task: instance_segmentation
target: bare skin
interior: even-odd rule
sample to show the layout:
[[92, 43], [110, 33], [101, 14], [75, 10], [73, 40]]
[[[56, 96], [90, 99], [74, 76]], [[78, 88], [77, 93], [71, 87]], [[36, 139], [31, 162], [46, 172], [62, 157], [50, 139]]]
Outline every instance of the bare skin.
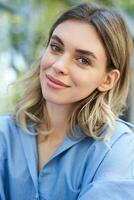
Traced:
[[57, 105], [53, 107], [52, 105], [48, 103], [47, 105], [47, 109], [50, 117], [53, 128], [53, 131], [51, 135], [47, 136], [39, 135], [37, 136], [38, 152], [38, 170], [39, 174], [42, 168], [49, 160], [59, 146], [60, 146], [64, 139], [67, 134], [68, 120], [69, 113], [71, 112], [70, 108], [66, 105], [62, 106], [62, 107]]
[[68, 121], [69, 117], [73, 110], [75, 105], [81, 100], [85, 98], [89, 95], [97, 88], [100, 92], [103, 92], [111, 89], [119, 78], [119, 71], [116, 69], [107, 72], [106, 68], [107, 62], [107, 58], [105, 50], [99, 37], [96, 31], [93, 26], [88, 24], [76, 21], [66, 21], [57, 26], [53, 33], [52, 37], [48, 46], [42, 58], [40, 68], [40, 78], [42, 93], [45, 100], [47, 109], [53, 130], [52, 134], [46, 137], [39, 135], [37, 139], [39, 162], [39, 173], [45, 163], [46, 164], [55, 151], [63, 141], [67, 133], [68, 125]]
[[[38, 146], [38, 170], [39, 174], [43, 166], [47, 163], [50, 158], [54, 153], [55, 151], [62, 142], [63, 141], [59, 142], [58, 140], [57, 144], [52, 137], [46, 137], [44, 141], [43, 139], [43, 142], [40, 142], [41, 138], [42, 139], [40, 134], [37, 138]], [[54, 140], [54, 144], [53, 142]]]

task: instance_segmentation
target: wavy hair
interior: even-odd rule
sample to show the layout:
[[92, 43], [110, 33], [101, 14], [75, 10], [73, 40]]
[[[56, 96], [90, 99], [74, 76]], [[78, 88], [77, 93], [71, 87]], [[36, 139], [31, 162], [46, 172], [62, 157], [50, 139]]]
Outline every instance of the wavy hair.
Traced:
[[[57, 26], [65, 21], [73, 19], [79, 21], [93, 25], [97, 32], [101, 40], [106, 52], [107, 56], [107, 71], [114, 69], [118, 69], [120, 72], [120, 77], [118, 81], [115, 85], [111, 90], [105, 92], [101, 92], [97, 90], [93, 91], [89, 96], [79, 102], [79, 104], [75, 108], [69, 120], [70, 124], [69, 128], [73, 136], [74, 130], [78, 124], [85, 135], [96, 139], [100, 138], [100, 132], [104, 129], [106, 125], [112, 130], [114, 126], [115, 118], [123, 114], [124, 110], [125, 110], [129, 87], [130, 71], [130, 61], [132, 50], [132, 42], [130, 34], [128, 28], [126, 24], [120, 15], [115, 9], [106, 7], [98, 4], [90, 3], [86, 4], [81, 4], [77, 6], [71, 8], [60, 15], [51, 28], [49, 36], [47, 45], [48, 45], [54, 30]], [[37, 133], [45, 134], [46, 135], [51, 133], [51, 125], [47, 111], [46, 106], [45, 100], [42, 95], [40, 82], [39, 78], [40, 64], [40, 59], [36, 62], [35, 66], [23, 80], [26, 89], [24, 94], [18, 105], [16, 107], [15, 118], [19, 123], [24, 130], [28, 131], [27, 123], [31, 122], [35, 126]], [[46, 126], [46, 131], [41, 128], [44, 121]], [[111, 136], [110, 130], [105, 137]], [[45, 107], [45, 117], [43, 110]]]

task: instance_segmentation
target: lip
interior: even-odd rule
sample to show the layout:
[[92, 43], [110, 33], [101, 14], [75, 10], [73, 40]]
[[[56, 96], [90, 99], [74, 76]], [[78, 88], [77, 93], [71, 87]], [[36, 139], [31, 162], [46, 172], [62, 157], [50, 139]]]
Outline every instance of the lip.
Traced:
[[46, 74], [47, 82], [48, 85], [54, 88], [61, 88], [70, 87], [70, 86], [59, 80], [48, 74]]

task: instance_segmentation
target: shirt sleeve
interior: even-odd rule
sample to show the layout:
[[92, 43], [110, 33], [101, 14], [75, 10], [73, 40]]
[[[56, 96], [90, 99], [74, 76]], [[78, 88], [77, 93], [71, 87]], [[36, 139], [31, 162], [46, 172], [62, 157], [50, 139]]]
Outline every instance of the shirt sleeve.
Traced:
[[78, 200], [113, 200], [133, 200], [134, 198], [134, 181], [132, 180], [117, 180], [113, 179], [115, 180], [102, 180], [94, 181], [90, 184], [86, 185], [88, 186], [84, 188], [84, 189], [79, 196]]
[[110, 148], [110, 149], [99, 165], [94, 175], [93, 180], [89, 182], [88, 179], [88, 174], [89, 174], [91, 170], [87, 167], [86, 172], [85, 170], [84, 180], [82, 184], [82, 188], [78, 198], [76, 199], [79, 200], [129, 200], [134, 200], [134, 136], [132, 132], [128, 133], [125, 133], [120, 136], [114, 143]]
[[5, 171], [6, 167], [5, 164], [6, 160], [5, 151], [5, 147], [4, 142], [5, 142], [3, 137], [3, 133], [1, 131], [0, 134], [0, 199], [3, 200], [7, 200], [6, 195], [6, 176]]

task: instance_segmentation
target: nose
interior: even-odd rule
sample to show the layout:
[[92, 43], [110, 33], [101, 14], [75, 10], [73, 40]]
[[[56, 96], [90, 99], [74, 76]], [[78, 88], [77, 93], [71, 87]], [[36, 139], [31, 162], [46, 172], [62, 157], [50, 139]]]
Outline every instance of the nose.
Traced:
[[64, 55], [59, 56], [61, 57], [56, 58], [56, 59], [52, 66], [56, 73], [60, 73], [65, 75], [68, 74], [69, 59], [68, 56]]

